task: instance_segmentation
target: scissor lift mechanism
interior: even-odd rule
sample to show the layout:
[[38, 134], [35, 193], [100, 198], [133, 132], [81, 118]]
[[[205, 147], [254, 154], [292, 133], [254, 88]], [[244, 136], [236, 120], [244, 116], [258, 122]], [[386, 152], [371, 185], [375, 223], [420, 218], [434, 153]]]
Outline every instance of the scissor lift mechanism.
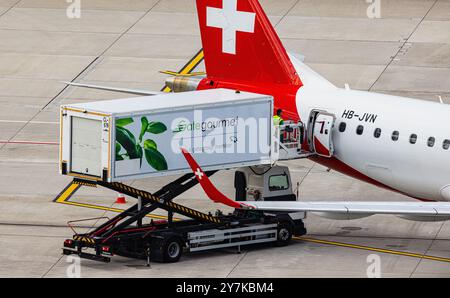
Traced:
[[[75, 178], [71, 184], [90, 186], [102, 186], [138, 199], [138, 203], [97, 227], [93, 231], [83, 234], [74, 233], [73, 238], [64, 241], [63, 254], [68, 255], [75, 254], [83, 258], [105, 262], [109, 262], [112, 255], [119, 255], [127, 257], [163, 262], [177, 262], [181, 256], [183, 249], [194, 252], [227, 247], [239, 247], [246, 245], [267, 242], [273, 242], [279, 245], [286, 245], [293, 235], [304, 235], [306, 231], [302, 220], [294, 220], [287, 214], [267, 214], [259, 211], [243, 210], [235, 210], [232, 214], [225, 215], [219, 211], [214, 215], [201, 212], [173, 202], [172, 200], [199, 183], [193, 174], [186, 174], [163, 187], [153, 194], [120, 183], [94, 182]], [[143, 218], [158, 208], [168, 211], [167, 220], [152, 220], [147, 224], [143, 224]], [[181, 220], [174, 220], [173, 213], [179, 214], [188, 218]], [[204, 173], [208, 176], [214, 175], [215, 170]], [[68, 223], [71, 228], [73, 223], [82, 221], [73, 221]]]

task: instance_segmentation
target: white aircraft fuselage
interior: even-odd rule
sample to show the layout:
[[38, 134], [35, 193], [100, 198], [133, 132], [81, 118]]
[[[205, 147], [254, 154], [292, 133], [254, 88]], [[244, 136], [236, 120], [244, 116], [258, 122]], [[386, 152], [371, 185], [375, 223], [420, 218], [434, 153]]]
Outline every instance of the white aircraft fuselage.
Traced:
[[303, 64], [291, 56], [291, 60], [298, 71], [304, 84], [297, 92], [296, 102], [300, 119], [307, 119], [313, 110], [322, 110], [335, 115], [336, 119], [331, 135], [334, 148], [334, 163], [326, 158], [321, 158], [317, 161], [350, 175], [348, 167], [354, 170], [358, 178], [421, 200], [450, 201], [450, 132], [448, 128], [450, 123], [450, 106], [441, 103], [355, 90], [336, 88], [314, 73]]

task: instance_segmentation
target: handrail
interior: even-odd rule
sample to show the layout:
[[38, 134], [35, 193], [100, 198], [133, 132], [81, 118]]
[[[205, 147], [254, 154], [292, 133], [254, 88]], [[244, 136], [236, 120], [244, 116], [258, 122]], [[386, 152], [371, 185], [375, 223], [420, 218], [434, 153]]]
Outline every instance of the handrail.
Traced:
[[110, 220], [110, 218], [108, 217], [97, 217], [95, 218], [91, 218], [76, 220], [68, 221], [67, 224], [70, 229], [76, 234], [74, 235], [78, 235], [78, 234], [74, 228], [75, 227], [71, 224], [74, 223], [88, 221], [104, 219]]
[[132, 229], [128, 229], [116, 231], [103, 240], [102, 239], [102, 243], [106, 243], [109, 239], [116, 235], [128, 232], [133, 232], [149, 230], [152, 231], [156, 229], [156, 227], [152, 226], [148, 227], [138, 228]]

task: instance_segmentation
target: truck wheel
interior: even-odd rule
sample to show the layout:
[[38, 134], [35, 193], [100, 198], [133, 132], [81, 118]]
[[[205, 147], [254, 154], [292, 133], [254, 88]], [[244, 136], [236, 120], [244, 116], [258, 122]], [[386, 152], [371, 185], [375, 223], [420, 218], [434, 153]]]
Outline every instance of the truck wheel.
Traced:
[[280, 247], [285, 246], [289, 244], [292, 238], [292, 234], [293, 228], [292, 230], [292, 225], [288, 223], [280, 223], [278, 226], [277, 233], [277, 237], [276, 246]]
[[240, 171], [236, 171], [235, 174], [234, 182], [234, 186], [236, 191], [235, 196], [235, 200], [238, 201], [245, 201], [246, 199], [246, 186], [247, 188], [246, 178], [244, 173]]
[[183, 251], [183, 246], [180, 238], [176, 236], [172, 236], [166, 240], [164, 245], [163, 248], [163, 261], [166, 263], [174, 263], [178, 261], [179, 261]]

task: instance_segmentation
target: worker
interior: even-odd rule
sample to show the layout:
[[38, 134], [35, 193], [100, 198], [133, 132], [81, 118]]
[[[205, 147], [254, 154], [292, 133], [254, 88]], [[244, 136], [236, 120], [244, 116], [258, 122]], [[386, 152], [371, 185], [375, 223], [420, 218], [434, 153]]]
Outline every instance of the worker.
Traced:
[[276, 115], [273, 117], [274, 125], [279, 126], [279, 125], [283, 125], [284, 123], [284, 121], [282, 117], [281, 116], [283, 111], [281, 110], [283, 109], [277, 109]]
[[[273, 121], [275, 126], [280, 126], [284, 124], [284, 121], [282, 117], [281, 116], [283, 111], [281, 110], [283, 109], [277, 109], [276, 113], [277, 114], [273, 116]], [[280, 127], [280, 142], [283, 143], [284, 141], [284, 129], [281, 129]]]

